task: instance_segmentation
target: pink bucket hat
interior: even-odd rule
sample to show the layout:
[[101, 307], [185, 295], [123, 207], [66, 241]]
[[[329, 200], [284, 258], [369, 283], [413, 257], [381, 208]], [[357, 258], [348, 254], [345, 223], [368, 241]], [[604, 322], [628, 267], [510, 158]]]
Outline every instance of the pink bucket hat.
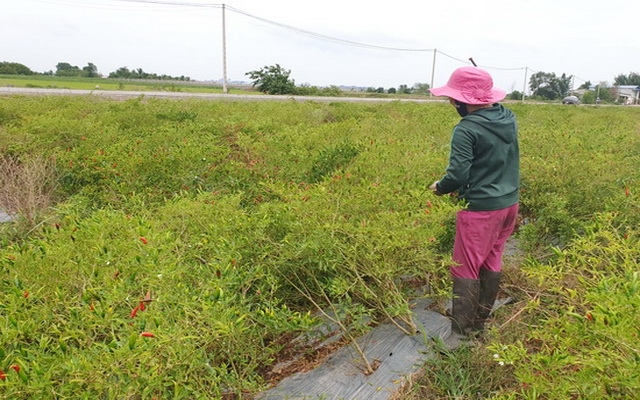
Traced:
[[500, 89], [493, 87], [493, 82], [492, 78], [488, 72], [477, 67], [465, 66], [455, 70], [450, 77], [446, 85], [438, 88], [429, 89], [434, 96], [446, 96], [467, 104], [476, 105], [492, 104], [505, 98], [506, 92]]

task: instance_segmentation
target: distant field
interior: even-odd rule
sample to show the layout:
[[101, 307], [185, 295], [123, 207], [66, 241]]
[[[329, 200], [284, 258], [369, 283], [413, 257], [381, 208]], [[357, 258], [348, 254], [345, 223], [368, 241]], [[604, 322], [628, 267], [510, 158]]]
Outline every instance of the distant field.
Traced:
[[[42, 76], [43, 75], [32, 76], [0, 75], [0, 86], [8, 86], [26, 88], [49, 88], [62, 89], [97, 90], [157, 91], [193, 92], [204, 93], [222, 93], [222, 86], [213, 83], [199, 82], [171, 81], [151, 80], [147, 81], [141, 80], [114, 79], [102, 78], [82, 78]], [[249, 89], [236, 87], [230, 87], [231, 93], [256, 93]]]
[[[192, 93], [224, 93], [221, 85], [212, 82], [147, 80], [138, 79], [134, 80], [122, 79], [66, 77], [38, 75], [30, 76], [0, 75], [0, 87], [66, 89], [77, 90], [136, 91], [158, 91]], [[430, 97], [423, 94], [394, 94], [345, 90], [339, 96], [344, 96], [362, 98], [407, 99], [425, 99]], [[229, 84], [227, 93], [236, 94], [255, 94], [260, 93], [247, 84]], [[316, 93], [325, 96], [329, 95]]]

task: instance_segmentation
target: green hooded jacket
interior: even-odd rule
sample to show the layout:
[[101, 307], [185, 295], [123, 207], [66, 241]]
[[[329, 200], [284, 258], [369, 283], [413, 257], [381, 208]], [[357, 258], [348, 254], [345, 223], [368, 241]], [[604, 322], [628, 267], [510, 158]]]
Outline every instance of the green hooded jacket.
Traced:
[[519, 202], [519, 149], [516, 118], [512, 111], [499, 104], [495, 104], [491, 107], [478, 110], [463, 117], [453, 131], [449, 163], [445, 175], [437, 185], [438, 192], [445, 194], [458, 191], [459, 197], [469, 202], [467, 209], [477, 211], [503, 209]]

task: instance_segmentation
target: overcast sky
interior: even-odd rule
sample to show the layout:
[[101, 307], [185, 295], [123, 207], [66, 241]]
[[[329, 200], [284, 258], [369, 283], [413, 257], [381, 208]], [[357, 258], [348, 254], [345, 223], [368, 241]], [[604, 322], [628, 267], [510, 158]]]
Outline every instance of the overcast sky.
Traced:
[[[431, 83], [433, 70], [435, 86], [443, 85], [454, 68], [469, 64], [469, 56], [492, 74], [496, 85], [506, 91], [523, 90], [526, 78], [539, 71], [574, 75], [576, 88], [586, 81], [611, 83], [616, 75], [640, 71], [640, 44], [638, 23], [640, 0], [514, 0], [494, 1], [472, 0], [400, 0], [381, 2], [369, 0], [231, 0], [225, 4], [227, 77], [229, 81], [248, 81], [247, 72], [278, 63], [290, 71], [295, 83], [319, 86], [340, 85], [389, 88], [418, 83]], [[176, 76], [184, 75], [197, 80], [220, 80], [223, 76], [223, 53], [222, 4], [206, 0], [0, 0], [0, 61], [19, 62], [37, 72], [54, 71], [57, 63], [66, 62], [81, 68], [92, 62], [104, 76], [124, 66], [130, 69], [142, 68], [146, 72]]]

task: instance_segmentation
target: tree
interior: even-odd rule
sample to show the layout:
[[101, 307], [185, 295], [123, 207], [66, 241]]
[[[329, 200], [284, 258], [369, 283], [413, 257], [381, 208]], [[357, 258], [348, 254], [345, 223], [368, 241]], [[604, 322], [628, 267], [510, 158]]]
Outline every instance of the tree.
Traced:
[[614, 85], [616, 86], [633, 85], [639, 85], [640, 87], [640, 74], [635, 72], [630, 72], [630, 74], [628, 75], [621, 74], [615, 77], [614, 80]]
[[428, 83], [415, 83], [413, 87], [413, 93], [418, 94], [424, 95], [428, 95], [430, 86]]
[[592, 85], [593, 84], [589, 81], [584, 82], [582, 85], [580, 85], [578, 89], [590, 89], [590, 88]]
[[114, 72], [111, 72], [108, 77], [111, 78], [126, 78], [124, 79], [132, 78], [132, 74], [128, 67], [124, 66], [119, 68]]
[[607, 86], [606, 82], [602, 82], [601, 84], [595, 86], [595, 90], [590, 90], [584, 93], [581, 100], [583, 104], [596, 104], [598, 100], [603, 103], [611, 103], [615, 102], [617, 96], [613, 88]]
[[154, 73], [147, 73], [141, 68], [130, 70], [125, 66], [117, 69], [116, 71], [109, 73], [108, 77], [115, 79], [144, 79], [167, 80], [171, 80], [188, 81], [192, 80], [188, 77], [183, 76], [177, 77], [173, 77], [165, 74], [161, 75]]
[[246, 73], [252, 80], [252, 86], [257, 88], [261, 92], [274, 95], [279, 94], [294, 94], [296, 89], [295, 81], [289, 78], [291, 71], [283, 69], [278, 63], [273, 66], [265, 66], [260, 70], [251, 71]]
[[400, 85], [398, 89], [398, 93], [403, 94], [411, 94], [412, 92], [412, 88], [409, 88], [407, 85], [403, 84], [401, 85]]
[[557, 77], [555, 73], [537, 72], [531, 76], [529, 84], [532, 91], [533, 96], [537, 96], [545, 99], [552, 100], [564, 97], [568, 94], [571, 82], [571, 76], [567, 76], [563, 73], [561, 77]]
[[69, 77], [78, 76], [82, 76], [83, 72], [80, 68], [76, 66], [72, 66], [72, 65], [66, 62], [60, 62], [56, 65], [56, 69], [55, 76], [65, 76]]
[[34, 73], [29, 68], [22, 64], [9, 62], [0, 62], [0, 74], [17, 75], [33, 75]]
[[99, 76], [97, 66], [92, 63], [89, 62], [87, 66], [83, 67], [84, 75], [85, 76], [90, 78]]
[[391, 94], [395, 94], [397, 93], [396, 89], [392, 87], [393, 88], [389, 88], [387, 91], [387, 93]]
[[522, 100], [523, 98], [523, 93], [518, 91], [519, 90], [514, 90], [514, 91], [508, 94], [507, 97], [508, 99], [513, 100]]

